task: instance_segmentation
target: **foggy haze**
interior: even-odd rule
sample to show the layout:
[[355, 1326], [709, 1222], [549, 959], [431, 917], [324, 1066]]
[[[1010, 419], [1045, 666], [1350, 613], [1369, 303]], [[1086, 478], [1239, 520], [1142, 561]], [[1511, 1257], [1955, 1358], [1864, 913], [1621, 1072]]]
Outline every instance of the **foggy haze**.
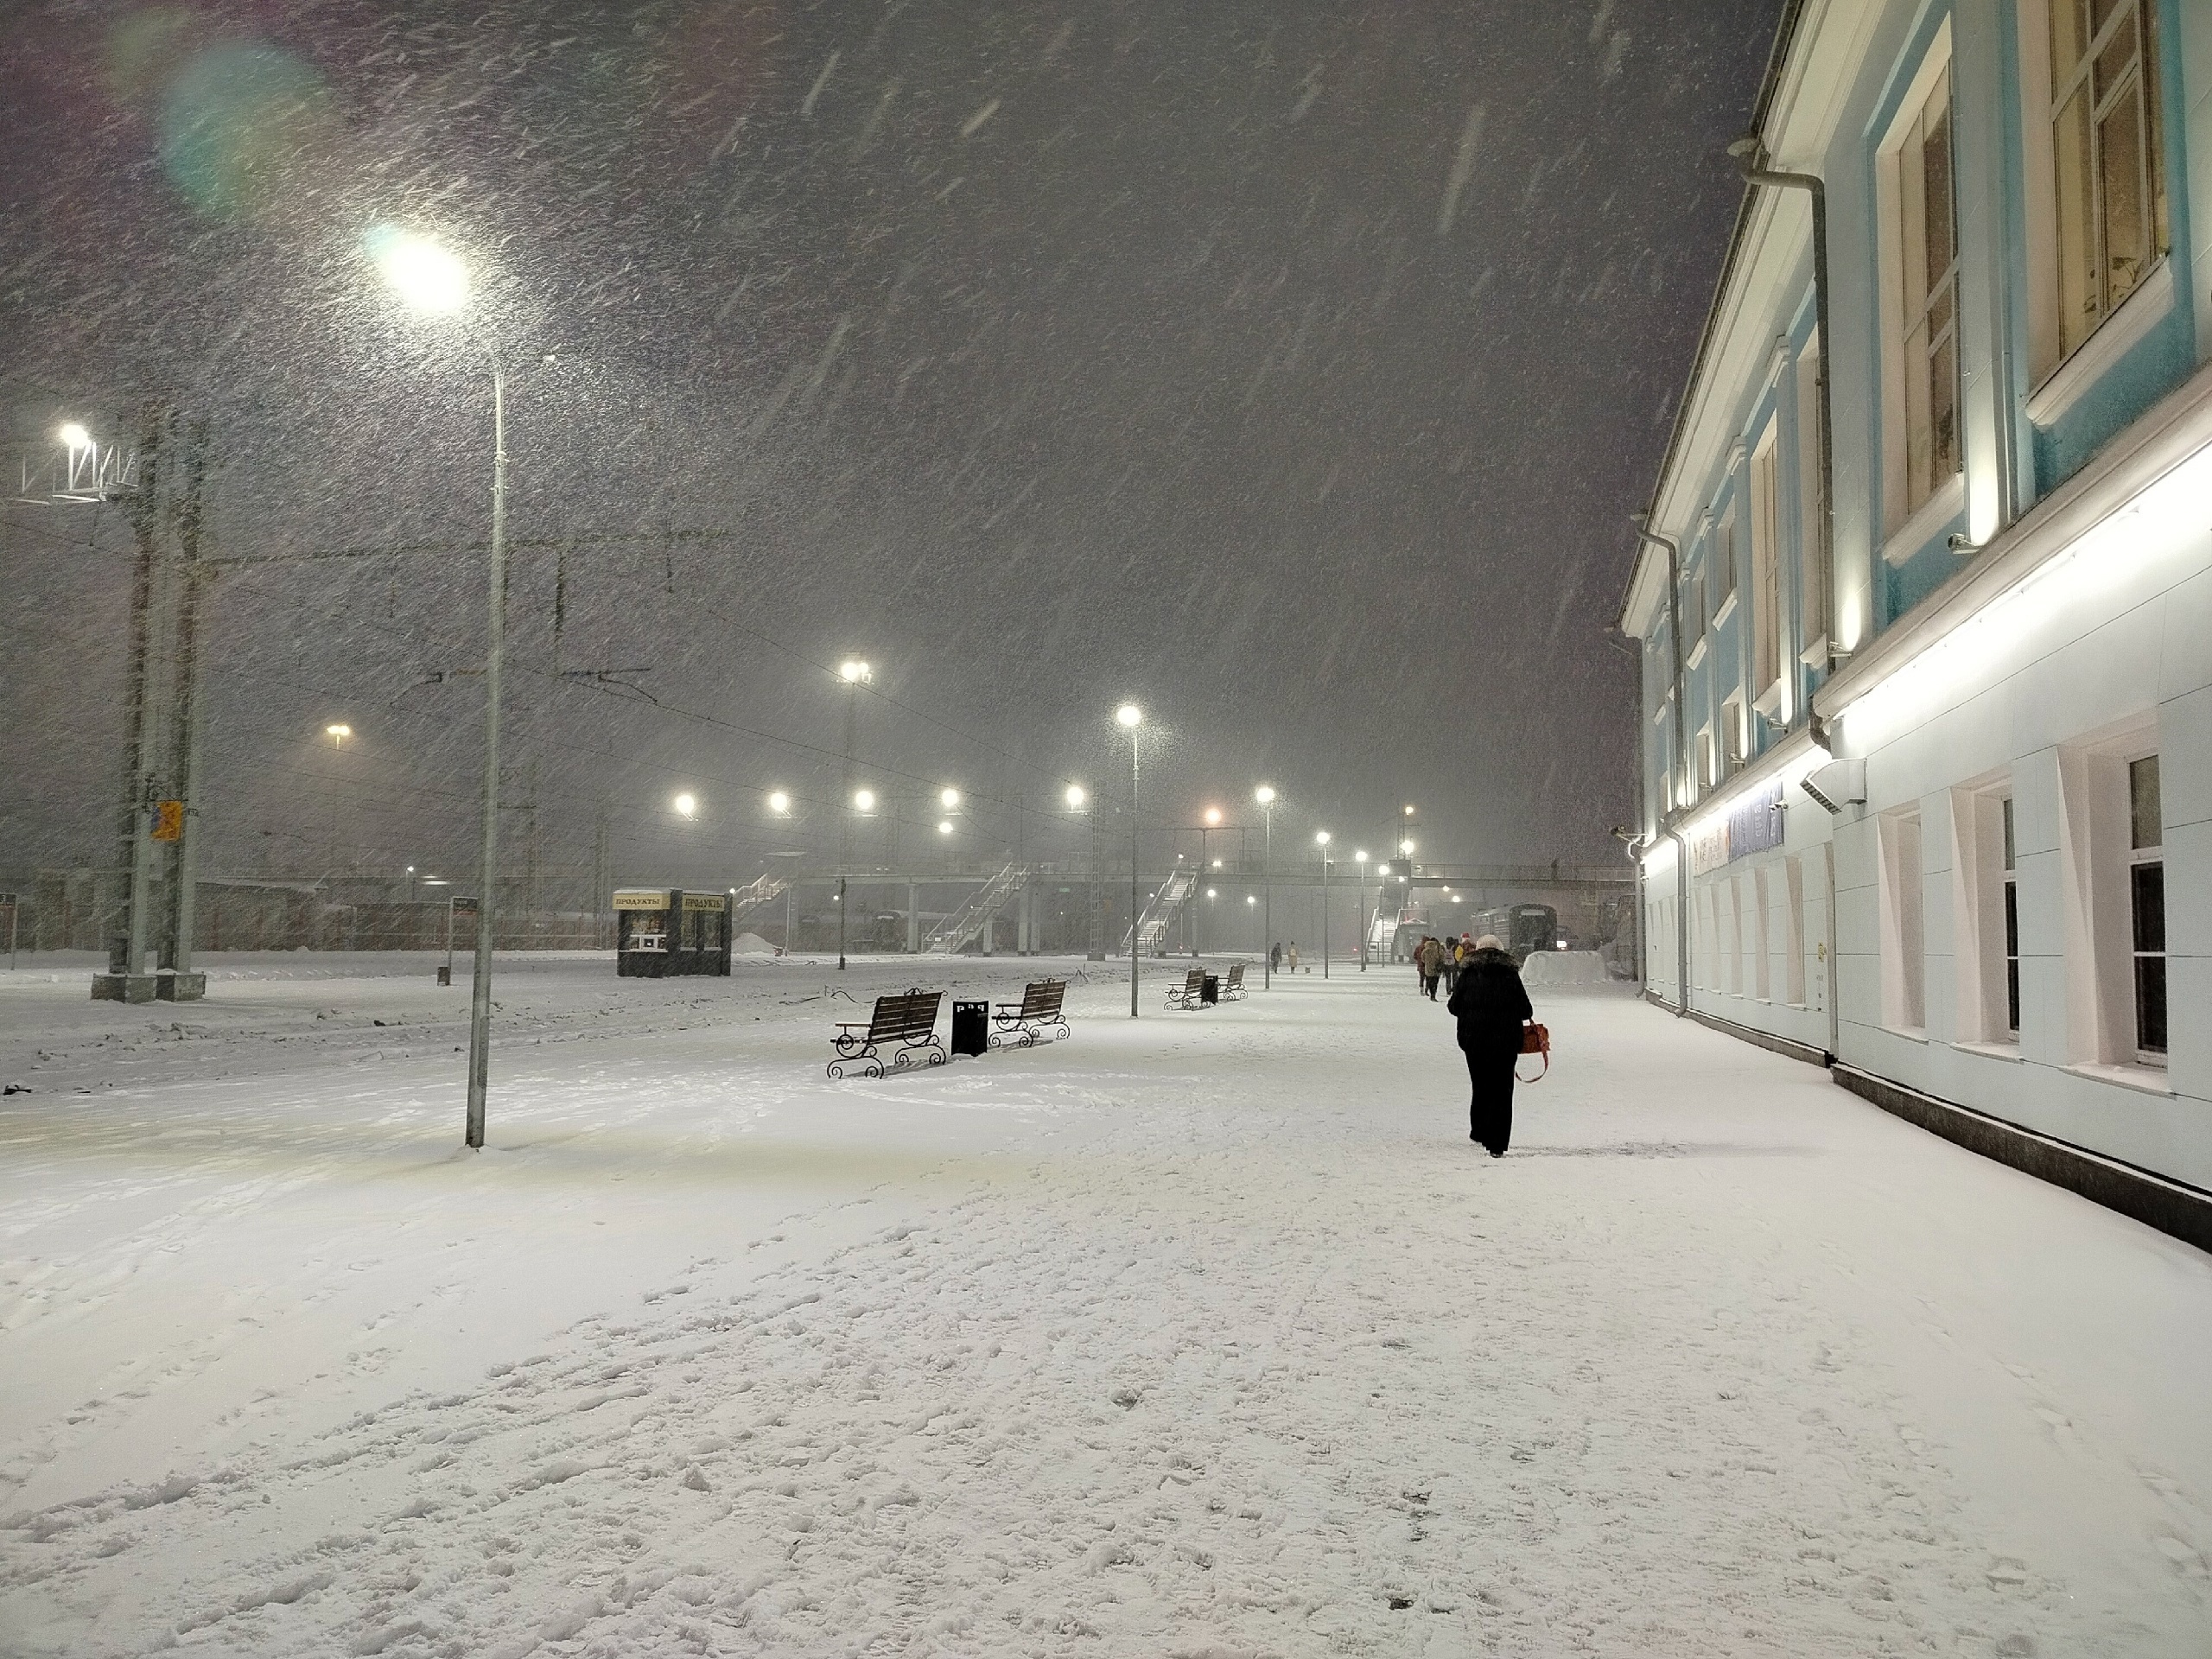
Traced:
[[[1776, 17], [1773, 3], [1014, 5], [574, 4], [527, 6], [33, 5], [13, 15], [0, 96], [0, 352], [10, 485], [63, 419], [126, 437], [149, 397], [209, 423], [209, 553], [228, 560], [207, 608], [206, 872], [312, 874], [466, 864], [476, 832], [493, 341], [510, 366], [511, 552], [505, 825], [550, 863], [580, 863], [603, 825], [617, 880], [745, 880], [774, 852], [835, 849], [845, 709], [834, 665], [866, 657], [855, 776], [893, 798], [963, 789], [959, 851], [1078, 856], [1062, 790], [1127, 791], [1113, 706], [1147, 708], [1145, 825], [1193, 825], [1207, 804], [1255, 825], [1254, 783], [1283, 790], [1282, 829], [1372, 845], [1417, 801], [1427, 858], [1610, 861], [1634, 790], [1635, 660], [1605, 633], [1741, 186], [1721, 149], [1742, 128]], [[0, 517], [0, 573], [13, 626], [0, 697], [0, 862], [23, 868], [113, 861], [131, 537], [117, 507], [11, 505]], [[363, 241], [379, 225], [442, 237], [476, 274], [469, 331], [410, 316], [380, 287]], [[935, 808], [902, 802], [904, 847], [932, 842]], [[762, 806], [777, 786], [799, 800], [788, 825]]]

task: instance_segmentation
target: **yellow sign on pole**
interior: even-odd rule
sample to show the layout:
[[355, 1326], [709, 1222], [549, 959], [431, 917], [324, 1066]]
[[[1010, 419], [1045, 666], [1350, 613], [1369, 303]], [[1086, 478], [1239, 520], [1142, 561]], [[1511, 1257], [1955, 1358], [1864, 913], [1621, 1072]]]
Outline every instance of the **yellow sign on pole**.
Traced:
[[175, 842], [181, 839], [184, 829], [185, 803], [180, 800], [162, 800], [156, 803], [152, 839], [158, 842]]

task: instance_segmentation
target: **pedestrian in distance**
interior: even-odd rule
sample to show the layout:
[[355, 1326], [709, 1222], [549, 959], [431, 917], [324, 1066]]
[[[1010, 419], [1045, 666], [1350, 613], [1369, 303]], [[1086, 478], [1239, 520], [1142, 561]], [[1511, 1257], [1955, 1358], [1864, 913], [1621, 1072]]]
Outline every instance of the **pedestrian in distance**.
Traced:
[[1516, 1065], [1522, 1047], [1524, 1024], [1534, 1016], [1516, 961], [1494, 934], [1478, 938], [1447, 1006], [1457, 1020], [1457, 1039], [1466, 1061], [1471, 1081], [1470, 1139], [1484, 1146], [1494, 1159], [1503, 1157], [1510, 1143]]
[[1283, 957], [1283, 950], [1281, 942], [1278, 941], [1271, 944], [1269, 950], [1269, 967], [1271, 971], [1281, 972]]
[[1300, 953], [1294, 939], [1288, 944], [1285, 959], [1290, 974], [1295, 975], [1299, 970]]
[[1421, 947], [1421, 960], [1423, 994], [1432, 1001], [1436, 1001], [1443, 957], [1442, 942], [1433, 936], [1425, 939]]

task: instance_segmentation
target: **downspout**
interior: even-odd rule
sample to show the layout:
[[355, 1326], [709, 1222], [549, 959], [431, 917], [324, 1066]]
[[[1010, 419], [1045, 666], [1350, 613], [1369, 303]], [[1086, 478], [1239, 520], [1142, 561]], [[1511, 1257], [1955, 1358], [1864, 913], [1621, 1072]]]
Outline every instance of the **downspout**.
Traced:
[[1820, 459], [1824, 516], [1821, 573], [1827, 589], [1824, 607], [1830, 672], [1840, 653], [1836, 648], [1836, 627], [1840, 614], [1834, 565], [1836, 502], [1834, 479], [1834, 433], [1830, 391], [1832, 354], [1835, 346], [1830, 327], [1827, 221], [1824, 181], [1814, 175], [1769, 169], [1764, 139], [1755, 134], [1740, 138], [1727, 147], [1749, 185], [1804, 190], [1810, 197], [1816, 326], [1821, 349], [1818, 398], [1822, 441]]
[[[1681, 561], [1677, 543], [1649, 529], [1644, 514], [1631, 519], [1639, 539], [1664, 551], [1668, 560], [1668, 607], [1672, 675], [1673, 774], [1677, 801], [1686, 796], [1686, 709], [1680, 609]], [[1689, 956], [1688, 848], [1675, 824], [1680, 811], [1662, 817], [1660, 830], [1675, 842], [1678, 874], [1677, 946], [1678, 968], [1676, 1016], [1687, 1014]]]

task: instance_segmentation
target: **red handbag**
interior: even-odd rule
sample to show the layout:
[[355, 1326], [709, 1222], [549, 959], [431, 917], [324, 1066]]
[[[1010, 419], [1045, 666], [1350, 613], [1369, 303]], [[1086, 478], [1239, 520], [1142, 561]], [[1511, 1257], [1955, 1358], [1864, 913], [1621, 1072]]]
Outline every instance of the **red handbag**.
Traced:
[[1541, 1080], [1548, 1072], [1548, 1059], [1551, 1045], [1548, 1027], [1532, 1020], [1523, 1026], [1520, 1053], [1540, 1055], [1543, 1066], [1535, 1078], [1520, 1077], [1516, 1068], [1516, 1081], [1530, 1084]]

